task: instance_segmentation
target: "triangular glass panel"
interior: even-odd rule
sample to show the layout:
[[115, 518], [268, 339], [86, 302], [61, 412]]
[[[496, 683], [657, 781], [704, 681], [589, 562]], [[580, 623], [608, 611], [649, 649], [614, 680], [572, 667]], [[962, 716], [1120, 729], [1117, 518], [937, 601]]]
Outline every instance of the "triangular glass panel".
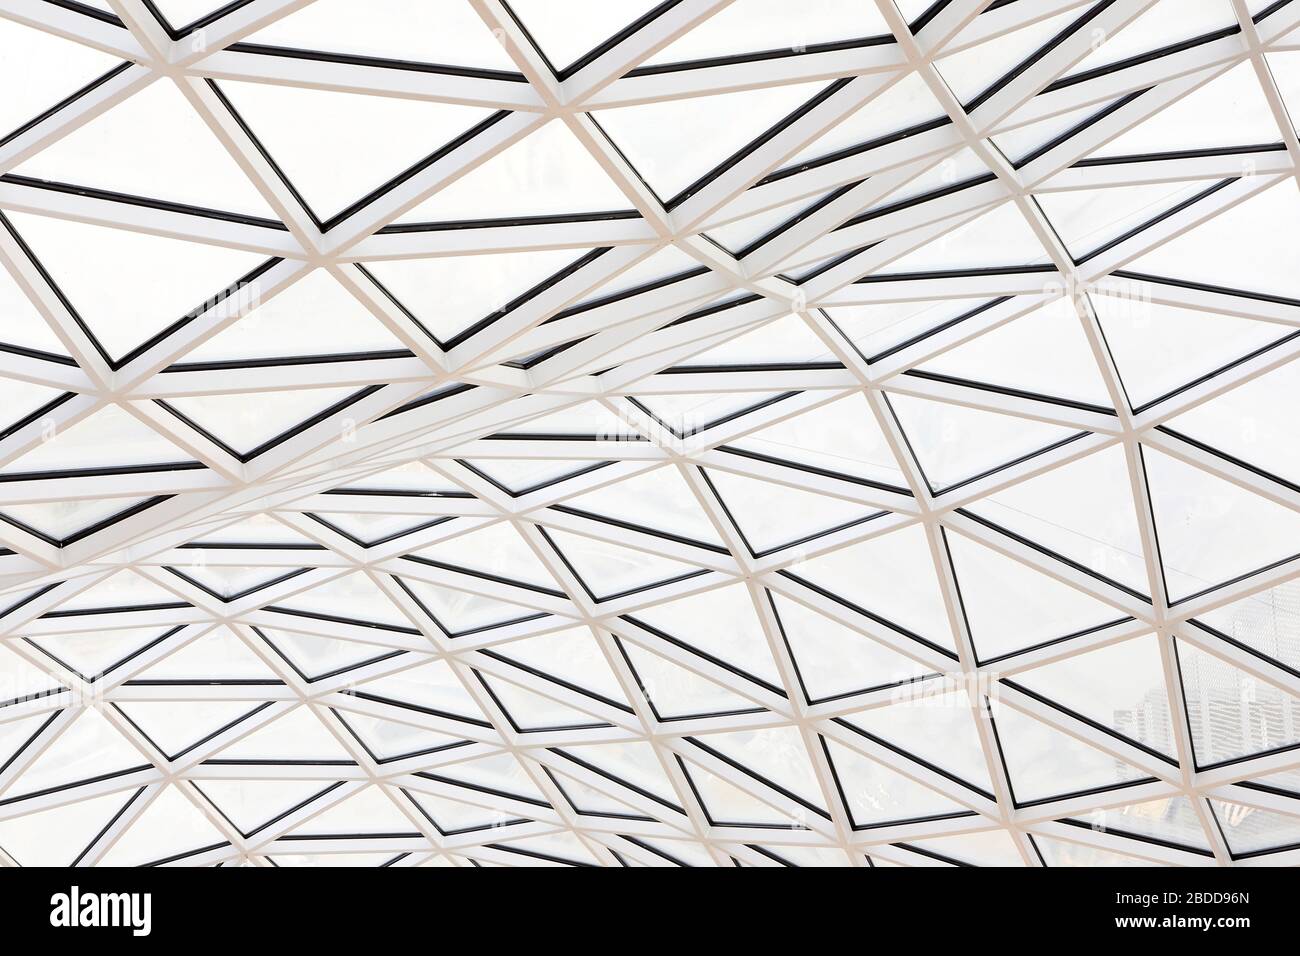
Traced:
[[[1092, 155], [1100, 157], [1127, 156], [1151, 153], [1277, 143], [1282, 139], [1275, 120], [1250, 63], [1243, 62], [1167, 106], [1126, 132], [1111, 140]], [[1205, 116], [1216, 116], [1216, 123], [1205, 124]]]
[[1300, 516], [1292, 510], [1145, 445], [1142, 450], [1165, 578], [1173, 602], [1276, 564], [1300, 551]]
[[1090, 297], [1132, 406], [1139, 408], [1209, 373], [1228, 366], [1242, 357], [1284, 338], [1287, 330], [1271, 323], [1194, 309], [1177, 308], [1133, 297], [1094, 295]]
[[1300, 700], [1274, 686], [1257, 679], [1222, 659], [1182, 640], [1175, 640], [1178, 663], [1196, 763], [1201, 769], [1250, 755], [1292, 748], [1300, 743]]
[[597, 717], [549, 697], [534, 692], [502, 679], [490, 678], [481, 674], [480, 678], [517, 731], [522, 733], [601, 727], [609, 725]]
[[1097, 649], [1012, 675], [1008, 680], [1060, 706], [1142, 745], [1171, 757], [1177, 756], [1159, 646], [1154, 636], [1148, 635]]
[[832, 740], [827, 742], [828, 755], [854, 828], [859, 830], [894, 823], [965, 815], [971, 812], [968, 808], [896, 771]]
[[1234, 641], [1294, 671], [1300, 671], [1300, 581], [1293, 580], [1202, 613], [1196, 619]]
[[139, 866], [188, 856], [199, 850], [228, 844], [224, 836], [174, 784], [166, 787], [112, 845], [99, 862], [106, 867]]
[[834, 594], [841, 602], [883, 619], [891, 626], [943, 649], [953, 648], [951, 628], [925, 533], [919, 526], [911, 526], [806, 560], [793, 569], [794, 574]]
[[970, 407], [894, 393], [888, 399], [930, 485], [937, 490], [949, 489], [966, 481], [992, 472], [1064, 442], [1079, 434], [1075, 429]]
[[923, 762], [972, 788], [988, 794], [994, 791], [976, 720], [986, 719], [984, 712], [973, 711], [969, 691], [949, 680], [935, 679], [922, 681], [899, 689], [894, 703], [848, 715], [843, 719], [846, 723], [896, 750]]
[[213, 438], [244, 458], [254, 457], [273, 446], [276, 440], [293, 432], [297, 427], [309, 422], [356, 393], [352, 387], [279, 390], [169, 398], [165, 406], [188, 424]]
[[211, 737], [249, 717], [264, 706], [244, 701], [144, 701], [113, 705], [134, 725], [171, 761], [175, 761]]
[[[816, 95], [824, 86], [819, 83], [804, 83], [712, 95], [599, 110], [594, 114], [599, 124], [658, 196], [666, 203], [689, 188], [693, 183]], [[693, 144], [690, 150], [679, 149], [684, 141]]]
[[[64, 137], [14, 169], [15, 174], [272, 220], [277, 216], [173, 83], [153, 83]], [[154, 134], [159, 129], [168, 130], [165, 137]]]
[[1268, 372], [1166, 421], [1167, 427], [1213, 448], [1224, 454], [1252, 464], [1286, 481], [1300, 484], [1300, 449], [1291, 439], [1295, 424], [1288, 410], [1289, 397], [1300, 393], [1300, 363], [1290, 362], [1278, 369]]
[[1300, 217], [1300, 197], [1290, 182], [1282, 182], [1251, 197], [1165, 242], [1128, 263], [1126, 269], [1140, 273], [1236, 289], [1258, 294], [1300, 298], [1300, 280], [1293, 251], [1279, 246], [1266, 238], [1285, 230]]
[[864, 395], [854, 393], [848, 396], [750, 433], [729, 445], [781, 460], [787, 460], [812, 468], [905, 489], [906, 483]]
[[358, 684], [352, 691], [365, 699], [377, 698], [461, 720], [488, 725], [480, 708], [451, 667], [444, 661], [432, 661]]
[[85, 709], [53, 741], [19, 776], [7, 791], [6, 797], [17, 797], [65, 787], [106, 775], [113, 775], [150, 765], [145, 757], [120, 734], [98, 710]]
[[401, 653], [374, 645], [293, 631], [264, 628], [258, 631], [270, 646], [289, 662], [295, 671], [307, 681], [319, 680], [345, 672], [363, 665], [394, 656]]
[[177, 322], [208, 307], [264, 261], [261, 256], [244, 251], [61, 219], [11, 212], [9, 219], [78, 313], [109, 358], [116, 363]]
[[640, 690], [658, 718], [667, 721], [722, 714], [750, 713], [762, 710], [753, 701], [734, 692], [630, 641], [620, 641], [620, 645], [632, 668]]
[[374, 717], [368, 714], [354, 713], [341, 714], [336, 711], [339, 718], [378, 763], [383, 763], [415, 756], [441, 752], [463, 746], [470, 742], [460, 738], [404, 723]]
[[519, 639], [495, 647], [492, 653], [553, 680], [570, 684], [582, 690], [614, 702], [625, 703], [622, 689], [601, 648], [588, 629], [582, 628], [571, 628], [553, 633]]
[[1007, 706], [1000, 706], [995, 713], [994, 719], [999, 742], [1017, 804], [1024, 805], [1072, 794], [1112, 788], [1148, 778], [1142, 771], [1067, 734]]
[[247, 35], [247, 43], [424, 64], [433, 64], [517, 73], [517, 68], [501, 44], [475, 12], [471, 5], [461, 0], [433, 5], [421, 0], [369, 0], [363, 10], [350, 0], [318, 0]]
[[1101, 575], [1145, 594], [1149, 586], [1124, 452], [1119, 447], [1110, 447], [999, 491], [970, 507], [973, 512]]
[[918, 365], [919, 371], [937, 374], [1109, 408], [1111, 401], [1079, 321], [1067, 299], [1058, 299]]
[[333, 789], [339, 784], [324, 784], [317, 780], [259, 780], [206, 779], [194, 784], [200, 793], [229, 821], [244, 835], [252, 835], [287, 813]]
[[404, 576], [399, 580], [438, 625], [451, 636], [463, 635], [497, 626], [544, 617], [545, 613], [529, 607], [428, 583], [412, 576]]
[[365, 263], [365, 267], [392, 297], [402, 304], [440, 344], [446, 346], [505, 313], [524, 297], [576, 263], [583, 253], [570, 249], [559, 249], [417, 259], [397, 259]]
[[519, 583], [531, 588], [555, 591], [557, 584], [554, 577], [516, 529], [509, 522], [498, 522], [425, 547], [413, 553], [415, 557], [452, 569], [463, 569], [500, 580]]
[[0, 83], [7, 92], [0, 106], [0, 139], [4, 139], [118, 65], [119, 59], [90, 46], [70, 41], [52, 33], [5, 19], [0, 22], [0, 45], [7, 53], [0, 67]]
[[[859, 524], [882, 513], [878, 508], [789, 485], [761, 480], [719, 469], [709, 469], [706, 477], [752, 552], [760, 556], [796, 543], [812, 540], [825, 533]], [[793, 472], [790, 478], [798, 480]]]
[[810, 702], [815, 703], [917, 679], [928, 673], [924, 666], [871, 638], [782, 595], [768, 591], [801, 681]]
[[208, 761], [243, 763], [250, 762], [294, 763], [313, 762], [350, 765], [354, 762], [348, 753], [310, 707], [303, 705], [261, 727], [214, 754]]
[[79, 861], [91, 845], [122, 811], [142, 795], [139, 790], [126, 793], [117, 792], [77, 801], [0, 821], [0, 847], [22, 867], [70, 867]]
[[630, 219], [636, 216], [628, 200], [562, 120], [552, 120], [398, 218], [397, 223], [436, 223], [625, 211]]
[[[427, 157], [443, 148], [492, 114], [487, 109], [439, 102], [239, 81], [222, 81], [220, 89], [319, 218], [326, 221]], [[330, 157], [328, 164], [319, 162], [321, 155]], [[384, 149], [374, 149], [376, 143], [384, 143]]]
[[1123, 613], [1071, 587], [959, 534], [948, 533], [946, 537], [961, 594], [962, 604], [978, 656], [985, 661], [1084, 632], [1124, 618]]
[[882, 272], [891, 275], [965, 269], [1009, 268], [1046, 262], [1048, 258], [1043, 246], [1016, 205], [1008, 202], [973, 218], [957, 217], [966, 220], [959, 225], [955, 222], [940, 237], [891, 262]]
[[322, 615], [335, 618], [411, 629], [411, 622], [376, 583], [362, 571], [355, 571], [293, 595], [277, 602], [276, 607], [292, 610], [311, 615]]
[[341, 356], [378, 352], [407, 352], [402, 343], [355, 299], [324, 269], [316, 269], [299, 279], [283, 291], [254, 308], [236, 322], [185, 354], [177, 364], [208, 362], [234, 362], [294, 356]]
[[1293, 847], [1300, 843], [1300, 817], [1211, 798], [1210, 803], [1231, 852], [1237, 855], [1262, 853], [1271, 850]]
[[746, 676], [779, 689], [781, 681], [748, 590], [743, 584], [736, 583], [648, 607], [636, 612], [635, 620], [666, 634], [695, 651], [738, 669]]

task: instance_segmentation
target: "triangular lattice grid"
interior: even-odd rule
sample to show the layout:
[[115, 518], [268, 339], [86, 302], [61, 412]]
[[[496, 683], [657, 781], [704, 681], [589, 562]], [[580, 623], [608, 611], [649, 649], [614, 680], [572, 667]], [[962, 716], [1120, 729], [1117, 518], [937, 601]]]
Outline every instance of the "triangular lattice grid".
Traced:
[[1300, 863], [1300, 463], [1293, 407], [1300, 383], [1300, 202], [1294, 110], [1300, 109], [1300, 2], [1253, 0], [565, 0], [0, 0], [0, 414], [0, 863], [28, 865], [1116, 865]]

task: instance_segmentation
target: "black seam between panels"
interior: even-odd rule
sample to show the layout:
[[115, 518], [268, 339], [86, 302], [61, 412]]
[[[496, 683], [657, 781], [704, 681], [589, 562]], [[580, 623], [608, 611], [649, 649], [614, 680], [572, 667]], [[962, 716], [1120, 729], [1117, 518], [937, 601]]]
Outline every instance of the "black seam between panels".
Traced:
[[706, 69], [781, 59], [791, 59], [819, 54], [895, 44], [896, 40], [891, 33], [877, 36], [811, 43], [796, 51], [787, 47], [745, 53], [639, 66], [629, 71], [623, 76], [629, 78]]
[[214, 360], [174, 364], [162, 369], [160, 373], [176, 373], [288, 367], [402, 359], [414, 357], [414, 353], [406, 349], [393, 349], [371, 352], [358, 352], [315, 355], [281, 356], [245, 359]]
[[1147, 63], [1163, 57], [1181, 52], [1240, 33], [1240, 25], [1234, 23], [1232, 26], [1118, 61], [1114, 63], [1078, 73], [1056, 80], [1043, 89], [1041, 93], [1050, 93], [1097, 78], [1121, 72], [1129, 68]]
[[1082, 168], [1115, 165], [1124, 165], [1211, 157], [1232, 156], [1245, 153], [1286, 152], [1285, 142], [1221, 147], [1211, 147], [1163, 152], [1155, 152], [1098, 157], [1085, 157], [1074, 162], [1070, 168]]
[[227, 51], [248, 55], [296, 59], [411, 72], [429, 73], [526, 84], [527, 80], [521, 73], [501, 70], [459, 66], [420, 61], [336, 52], [241, 41], [225, 47]]
[[982, 382], [948, 374], [933, 372], [918, 368], [906, 369], [901, 375], [924, 380], [955, 385], [980, 391], [1027, 399], [1035, 401], [1113, 417], [1117, 414], [1113, 408], [1076, 400], [1058, 397], [1039, 392]]
[[[6, 439], [24, 428], [38, 421], [58, 407], [76, 397], [77, 393], [71, 392], [65, 392], [50, 401], [45, 403], [12, 423], [4, 429], [0, 429], [0, 440]], [[0, 480], [4, 480], [4, 476], [0, 476]]]
[[268, 612], [309, 619], [331, 622], [373, 630], [377, 630], [418, 636], [422, 633], [417, 628], [400, 625], [369, 621], [344, 616], [293, 608], [277, 605], [269, 605], [262, 609]]
[[1086, 130], [1102, 120], [1136, 101], [1152, 89], [1146, 88], [1129, 93], [1108, 104], [1079, 123], [1066, 130], [1012, 163], [1013, 169], [1020, 170]]
[[53, 794], [64, 792], [85, 786], [142, 772], [156, 769], [152, 764], [143, 764], [130, 767], [117, 771], [101, 774], [93, 777], [75, 781], [16, 796], [7, 796], [0, 799], [0, 806], [7, 806]]
[[542, 225], [567, 224], [631, 220], [643, 220], [641, 214], [634, 209], [560, 214], [553, 214], [462, 220], [451, 220], [389, 224], [376, 231], [374, 235], [415, 234], [437, 232], [468, 231], [479, 229], [508, 228]]
[[36, 178], [14, 173], [0, 174], [0, 182], [23, 187], [79, 196], [90, 199], [152, 209], [200, 218], [229, 222], [287, 233], [289, 227], [276, 220], [212, 208], [124, 193], [119, 191]]
[[438, 709], [385, 697], [354, 688], [350, 688], [339, 691], [340, 693], [360, 699], [404, 710], [467, 724], [485, 729], [492, 729], [492, 724], [488, 721]]
[[816, 466], [783, 459], [777, 457], [727, 444], [716, 446], [716, 451], [750, 459], [778, 465], [795, 470], [875, 489], [912, 497], [912, 493], [909, 489], [870, 479]]

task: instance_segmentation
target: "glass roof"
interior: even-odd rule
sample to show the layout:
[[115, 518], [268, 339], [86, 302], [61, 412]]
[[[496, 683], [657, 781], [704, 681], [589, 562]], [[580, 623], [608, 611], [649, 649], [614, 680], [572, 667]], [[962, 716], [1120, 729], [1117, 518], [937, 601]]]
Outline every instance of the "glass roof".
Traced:
[[0, 457], [0, 865], [1155, 866], [1300, 863], [1300, 456], [1293, 410], [1300, 387], [1299, 0], [733, 2], [266, 2], [255, 17], [212, 0], [0, 4]]

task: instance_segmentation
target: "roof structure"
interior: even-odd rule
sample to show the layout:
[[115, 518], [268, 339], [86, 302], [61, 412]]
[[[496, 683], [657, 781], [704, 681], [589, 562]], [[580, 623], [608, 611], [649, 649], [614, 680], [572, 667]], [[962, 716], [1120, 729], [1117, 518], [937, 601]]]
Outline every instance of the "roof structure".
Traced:
[[0, 722], [0, 862], [9, 865], [1275, 865], [1300, 863], [1300, 269], [1297, 113], [1300, 108], [1300, 2], [1252, 0], [365, 0], [0, 0]]

